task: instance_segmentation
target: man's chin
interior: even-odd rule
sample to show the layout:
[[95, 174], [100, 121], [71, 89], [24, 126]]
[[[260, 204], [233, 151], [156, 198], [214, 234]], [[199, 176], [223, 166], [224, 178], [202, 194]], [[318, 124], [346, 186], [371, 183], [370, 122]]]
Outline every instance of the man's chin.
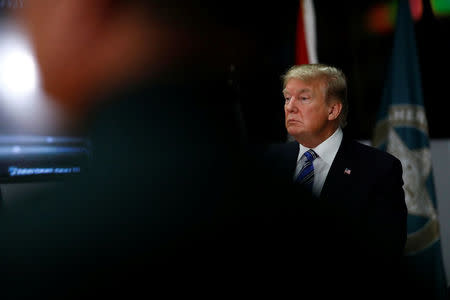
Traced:
[[298, 140], [299, 135], [302, 135], [297, 131], [291, 130], [287, 130], [288, 135], [292, 138], [289, 139], [293, 139]]
[[287, 128], [287, 130], [288, 134], [295, 137], [296, 136], [302, 135], [302, 130], [301, 130], [298, 128], [294, 128], [291, 126]]

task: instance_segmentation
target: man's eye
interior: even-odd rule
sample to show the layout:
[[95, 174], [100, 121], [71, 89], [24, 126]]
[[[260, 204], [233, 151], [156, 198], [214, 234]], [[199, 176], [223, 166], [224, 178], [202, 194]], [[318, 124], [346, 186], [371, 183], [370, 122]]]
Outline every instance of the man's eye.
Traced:
[[311, 98], [307, 97], [301, 97], [301, 99], [305, 101], [305, 100], [309, 100]]

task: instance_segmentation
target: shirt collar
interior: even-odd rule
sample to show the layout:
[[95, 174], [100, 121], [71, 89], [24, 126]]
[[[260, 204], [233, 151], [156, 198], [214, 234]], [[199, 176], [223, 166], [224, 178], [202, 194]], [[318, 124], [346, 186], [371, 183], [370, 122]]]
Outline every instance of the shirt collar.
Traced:
[[[328, 138], [320, 144], [314, 148], [312, 148], [318, 155], [318, 156], [328, 164], [331, 165], [338, 150], [340, 145], [343, 138], [343, 134], [342, 130], [339, 126], [338, 129]], [[311, 149], [299, 144], [299, 152], [298, 161], [305, 152]]]

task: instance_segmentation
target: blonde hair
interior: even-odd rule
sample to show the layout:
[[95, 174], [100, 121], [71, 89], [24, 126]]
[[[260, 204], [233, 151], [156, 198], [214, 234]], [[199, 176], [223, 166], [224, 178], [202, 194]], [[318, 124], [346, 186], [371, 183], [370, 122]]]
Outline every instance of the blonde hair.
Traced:
[[284, 89], [289, 79], [299, 79], [306, 82], [317, 80], [321, 80], [325, 85], [325, 94], [326, 100], [336, 99], [342, 103], [342, 109], [339, 118], [340, 125], [343, 129], [347, 123], [348, 108], [347, 93], [347, 87], [346, 78], [343, 72], [339, 69], [335, 67], [323, 64], [305, 64], [301, 65], [295, 65], [288, 69], [288, 70], [282, 77]]

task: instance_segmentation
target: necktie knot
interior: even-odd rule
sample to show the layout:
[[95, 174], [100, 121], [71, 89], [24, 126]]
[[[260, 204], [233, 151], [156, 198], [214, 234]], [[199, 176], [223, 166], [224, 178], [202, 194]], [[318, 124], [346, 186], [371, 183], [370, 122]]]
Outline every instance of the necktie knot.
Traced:
[[304, 153], [303, 156], [305, 156], [308, 161], [312, 163], [318, 156], [316, 152], [314, 150], [310, 149]]

